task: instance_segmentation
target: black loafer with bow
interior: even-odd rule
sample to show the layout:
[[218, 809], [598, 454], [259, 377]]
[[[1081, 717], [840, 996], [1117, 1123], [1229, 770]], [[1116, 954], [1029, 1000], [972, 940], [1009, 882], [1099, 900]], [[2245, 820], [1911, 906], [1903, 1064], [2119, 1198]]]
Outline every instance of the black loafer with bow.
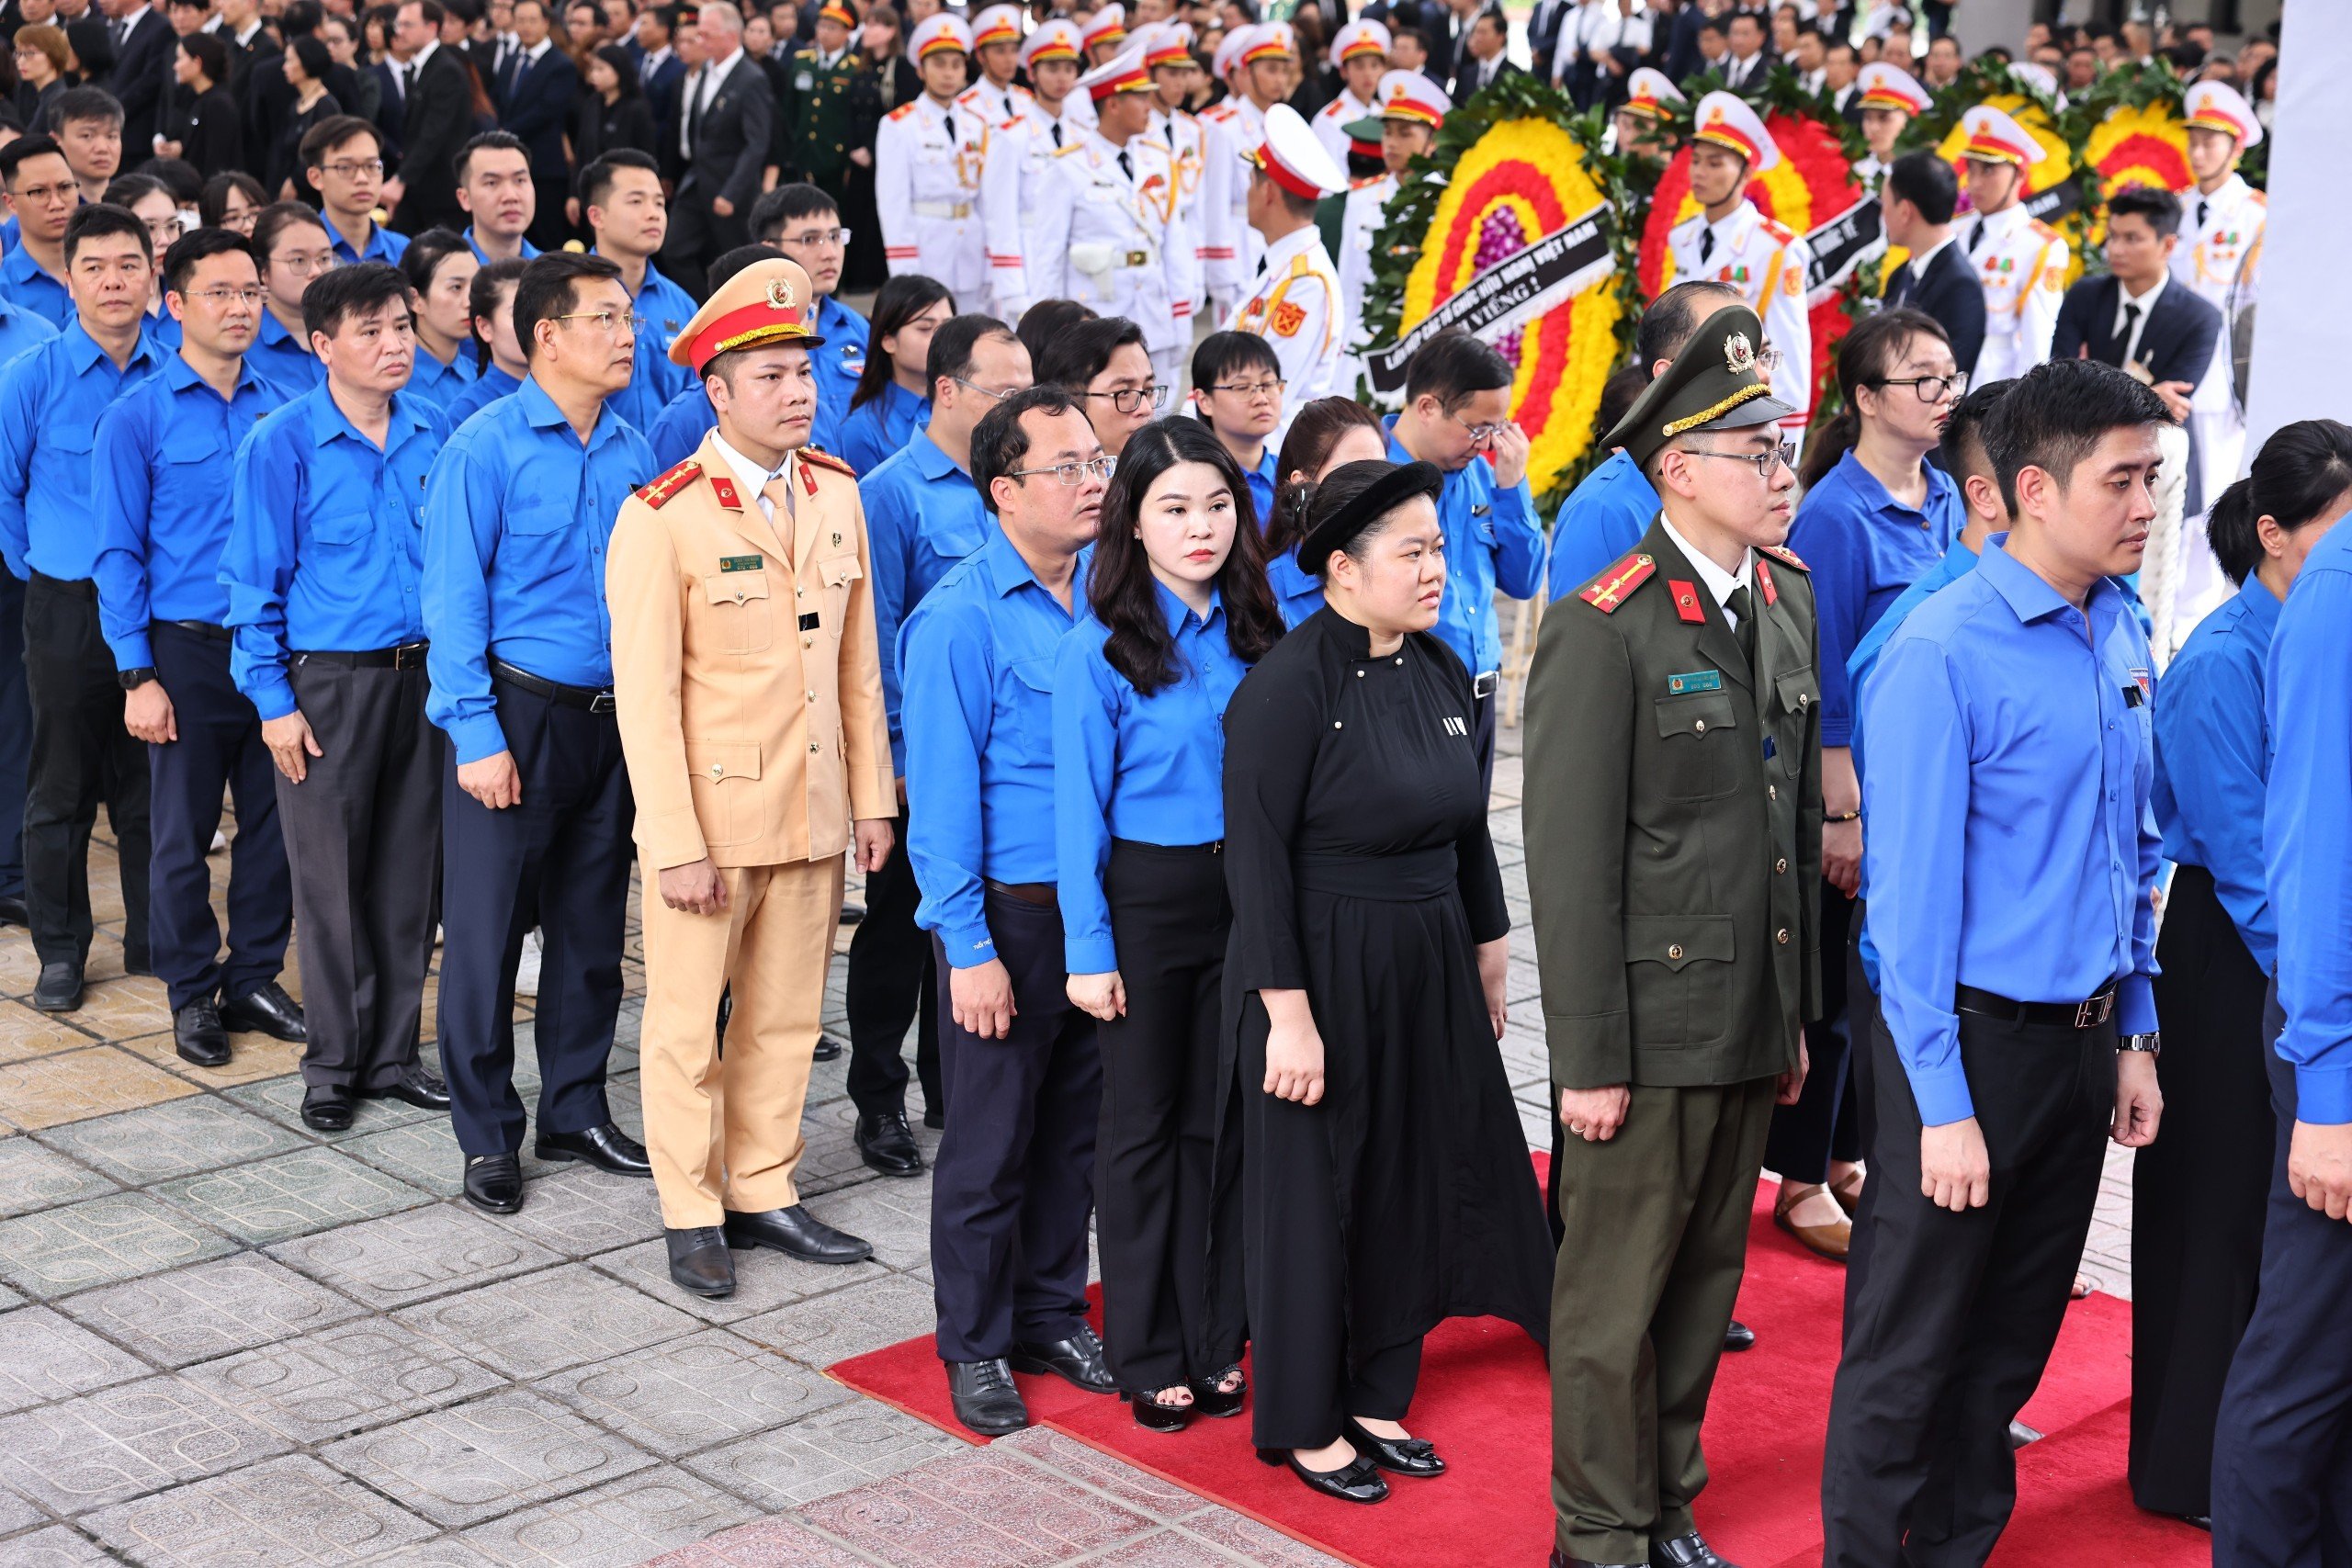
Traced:
[[1341, 1433], [1359, 1453], [1382, 1470], [1412, 1478], [1431, 1478], [1443, 1474], [1448, 1467], [1429, 1440], [1421, 1438], [1385, 1438], [1367, 1431], [1354, 1417], [1343, 1418]]
[[1260, 1449], [1256, 1451], [1261, 1462], [1287, 1467], [1310, 1490], [1342, 1502], [1369, 1505], [1385, 1501], [1389, 1495], [1389, 1487], [1374, 1462], [1361, 1454], [1336, 1472], [1317, 1472], [1301, 1463], [1294, 1450]]

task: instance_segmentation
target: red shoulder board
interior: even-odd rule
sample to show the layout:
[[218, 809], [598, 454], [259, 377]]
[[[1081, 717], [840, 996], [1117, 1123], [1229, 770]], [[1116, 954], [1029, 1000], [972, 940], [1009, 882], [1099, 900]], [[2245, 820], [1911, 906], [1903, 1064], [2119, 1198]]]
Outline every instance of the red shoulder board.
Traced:
[[1657, 566], [1652, 556], [1636, 552], [1621, 559], [1580, 592], [1578, 597], [1605, 614], [1612, 613], [1634, 590], [1654, 574]]
[[1777, 589], [1767, 564], [1760, 560], [1755, 563], [1755, 570], [1758, 587], [1765, 604], [1769, 607], [1777, 604]]
[[1759, 553], [1801, 570], [1809, 572], [1809, 568], [1804, 560], [1783, 546], [1760, 547]]
[[836, 470], [853, 479], [857, 477], [854, 469], [842, 458], [812, 446], [800, 447], [798, 454], [804, 465], [811, 463]]
[[698, 463], [690, 458], [681, 462], [653, 480], [634, 491], [635, 495], [652, 508], [659, 509], [698, 477], [702, 471]]
[[1670, 580], [1668, 586], [1673, 597], [1676, 612], [1679, 620], [1687, 624], [1704, 624], [1707, 618], [1706, 614], [1701, 604], [1695, 583], [1680, 580]]

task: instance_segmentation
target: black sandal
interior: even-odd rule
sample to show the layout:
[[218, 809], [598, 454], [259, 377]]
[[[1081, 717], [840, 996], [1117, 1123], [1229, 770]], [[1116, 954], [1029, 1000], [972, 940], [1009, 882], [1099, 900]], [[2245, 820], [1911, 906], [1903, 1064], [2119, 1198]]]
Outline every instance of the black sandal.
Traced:
[[1139, 1426], [1157, 1432], [1174, 1433], [1183, 1430], [1193, 1413], [1194, 1406], [1160, 1404], [1161, 1389], [1139, 1393], [1122, 1391], [1120, 1397], [1130, 1404], [1135, 1419]]
[[[1237, 1362], [1204, 1379], [1187, 1380], [1194, 1397], [1193, 1414], [1215, 1418], [1229, 1417], [1242, 1411], [1248, 1390], [1248, 1383]], [[1235, 1384], [1229, 1389], [1223, 1386], [1229, 1378]]]
[[1255, 1452], [1261, 1462], [1274, 1466], [1286, 1466], [1310, 1490], [1340, 1501], [1366, 1505], [1381, 1503], [1389, 1496], [1389, 1487], [1374, 1462], [1361, 1454], [1335, 1472], [1318, 1472], [1308, 1468], [1298, 1459], [1295, 1450], [1259, 1449]]

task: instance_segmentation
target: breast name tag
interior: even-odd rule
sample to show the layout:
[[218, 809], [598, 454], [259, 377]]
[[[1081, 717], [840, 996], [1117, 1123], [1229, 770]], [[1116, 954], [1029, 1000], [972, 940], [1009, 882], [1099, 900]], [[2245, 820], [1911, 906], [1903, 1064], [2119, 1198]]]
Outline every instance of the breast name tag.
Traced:
[[1669, 676], [1668, 683], [1669, 694], [1677, 695], [1694, 693], [1718, 691], [1722, 688], [1721, 671], [1710, 670], [1702, 671], [1674, 674]]

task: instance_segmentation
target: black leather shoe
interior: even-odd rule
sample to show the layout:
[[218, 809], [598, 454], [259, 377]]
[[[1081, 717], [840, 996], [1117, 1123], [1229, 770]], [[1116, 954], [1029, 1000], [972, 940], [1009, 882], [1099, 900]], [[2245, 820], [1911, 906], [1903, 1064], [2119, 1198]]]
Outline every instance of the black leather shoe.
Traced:
[[1738, 1568], [1715, 1552], [1696, 1530], [1681, 1536], [1653, 1541], [1649, 1558], [1649, 1568]]
[[839, 1041], [821, 1033], [812, 1052], [812, 1061], [822, 1063], [840, 1059], [844, 1055], [844, 1048]]
[[1287, 1467], [1312, 1491], [1345, 1502], [1369, 1505], [1385, 1501], [1389, 1495], [1388, 1484], [1371, 1461], [1361, 1455], [1336, 1472], [1311, 1471], [1297, 1460], [1295, 1450], [1261, 1449], [1256, 1451], [1261, 1462]]
[[844, 926], [854, 926], [861, 923], [865, 915], [865, 909], [862, 905], [852, 903], [844, 903], [841, 909], [839, 923]]
[[23, 894], [0, 895], [0, 924], [11, 924], [28, 927], [29, 923], [28, 905]]
[[1724, 1349], [1729, 1352], [1738, 1352], [1752, 1349], [1758, 1341], [1753, 1330], [1736, 1319], [1728, 1324], [1724, 1337]]
[[1015, 1371], [1035, 1374], [1058, 1375], [1085, 1392], [1107, 1394], [1116, 1393], [1116, 1382], [1108, 1371], [1103, 1348], [1091, 1327], [1081, 1323], [1070, 1337], [1057, 1342], [1015, 1342], [1009, 1360]]
[[609, 1122], [580, 1132], [565, 1134], [539, 1133], [534, 1146], [537, 1158], [551, 1161], [582, 1161], [607, 1172], [628, 1177], [650, 1178], [652, 1170], [645, 1146], [622, 1133], [616, 1125]]
[[509, 1214], [517, 1212], [523, 1204], [524, 1190], [519, 1155], [514, 1153], [467, 1157], [463, 1174], [464, 1197], [476, 1207], [492, 1213]]
[[2009, 1424], [2007, 1433], [2009, 1445], [2013, 1452], [2041, 1439], [2044, 1434], [2020, 1421], [2013, 1419]]
[[306, 1125], [316, 1131], [335, 1132], [346, 1130], [352, 1125], [353, 1116], [352, 1097], [345, 1088], [334, 1085], [312, 1085], [306, 1089], [301, 1107], [301, 1118]]
[[706, 1226], [682, 1229], [667, 1228], [663, 1231], [672, 1280], [687, 1292], [708, 1298], [723, 1298], [733, 1293], [736, 1275], [726, 1238], [719, 1227]]
[[1007, 1360], [1000, 1359], [978, 1361], [946, 1363], [946, 1373], [956, 1418], [972, 1431], [987, 1437], [1000, 1437], [1026, 1427], [1030, 1421], [1025, 1404], [1013, 1382]]
[[[1244, 1406], [1248, 1391], [1247, 1381], [1237, 1364], [1207, 1378], [1192, 1380], [1188, 1383], [1194, 1396], [1193, 1410], [1197, 1415], [1216, 1418], [1228, 1417], [1239, 1413]], [[1233, 1382], [1230, 1389], [1224, 1386], [1229, 1379]]]
[[746, 1249], [765, 1247], [807, 1262], [831, 1265], [849, 1265], [872, 1258], [872, 1245], [814, 1218], [803, 1205], [752, 1213], [726, 1211], [723, 1228], [729, 1246]]
[[894, 1178], [911, 1178], [921, 1175], [924, 1168], [916, 1142], [903, 1111], [858, 1116], [854, 1141], [863, 1162], [876, 1172]]
[[85, 996], [82, 966], [70, 962], [59, 961], [43, 964], [30, 1003], [37, 1010], [49, 1012], [68, 1012], [79, 1009]]
[[233, 1032], [258, 1032], [284, 1042], [307, 1043], [307, 1027], [302, 1009], [275, 979], [237, 998], [223, 1000], [220, 1009], [223, 1024]]
[[174, 1037], [176, 1055], [182, 1059], [198, 1066], [216, 1067], [225, 1065], [231, 1058], [231, 1041], [220, 1010], [211, 995], [198, 997], [174, 1013]]
[[1413, 1478], [1432, 1478], [1445, 1473], [1446, 1465], [1430, 1442], [1422, 1438], [1389, 1439], [1369, 1432], [1353, 1417], [1343, 1417], [1341, 1433], [1357, 1451], [1381, 1470]]
[[393, 1099], [421, 1109], [447, 1111], [451, 1103], [449, 1093], [443, 1080], [428, 1072], [419, 1065], [412, 1063], [396, 1080], [383, 1089], [363, 1092], [361, 1098]]

